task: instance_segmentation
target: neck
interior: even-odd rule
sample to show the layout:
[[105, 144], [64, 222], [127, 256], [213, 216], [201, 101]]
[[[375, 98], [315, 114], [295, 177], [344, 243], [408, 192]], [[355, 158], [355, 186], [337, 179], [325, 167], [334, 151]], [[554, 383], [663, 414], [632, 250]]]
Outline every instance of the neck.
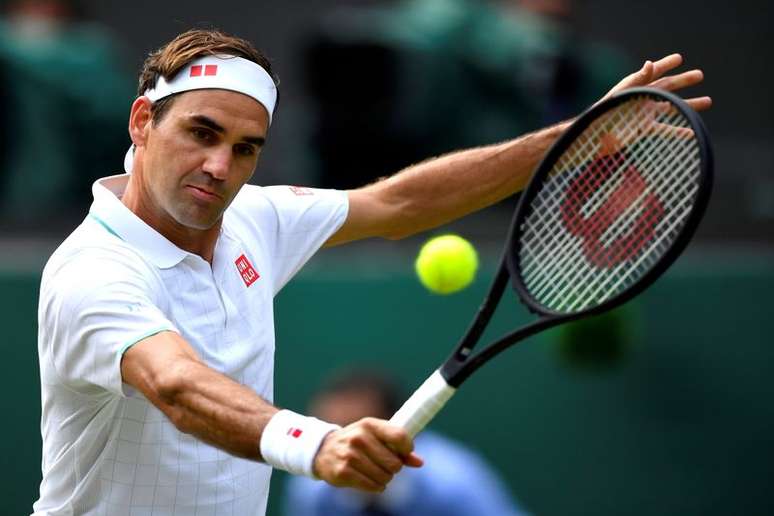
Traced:
[[131, 211], [147, 224], [179, 248], [186, 251], [199, 256], [212, 265], [215, 247], [222, 223], [222, 218], [213, 226], [206, 229], [197, 229], [188, 227], [179, 223], [168, 213], [159, 208], [152, 200], [151, 194], [140, 179], [141, 175], [133, 173], [130, 177], [125, 191], [121, 199], [122, 203]]

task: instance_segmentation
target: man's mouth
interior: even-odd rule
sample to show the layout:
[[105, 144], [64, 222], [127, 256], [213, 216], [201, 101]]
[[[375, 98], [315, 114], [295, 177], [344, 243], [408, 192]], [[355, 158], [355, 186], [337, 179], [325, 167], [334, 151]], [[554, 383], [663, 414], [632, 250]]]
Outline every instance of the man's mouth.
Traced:
[[193, 185], [187, 185], [187, 187], [193, 194], [197, 198], [209, 201], [218, 200], [223, 200], [222, 196], [208, 189], [201, 187]]

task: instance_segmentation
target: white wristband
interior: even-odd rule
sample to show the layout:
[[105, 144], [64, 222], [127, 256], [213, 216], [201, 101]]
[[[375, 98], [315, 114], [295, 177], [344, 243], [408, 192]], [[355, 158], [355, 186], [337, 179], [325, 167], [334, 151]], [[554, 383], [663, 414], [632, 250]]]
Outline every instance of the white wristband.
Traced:
[[304, 416], [288, 410], [280, 410], [270, 420], [263, 431], [260, 443], [260, 452], [265, 462], [274, 467], [299, 475], [303, 475], [314, 478], [313, 469], [313, 462], [320, 445], [327, 434], [341, 427], [320, 420], [316, 418]]

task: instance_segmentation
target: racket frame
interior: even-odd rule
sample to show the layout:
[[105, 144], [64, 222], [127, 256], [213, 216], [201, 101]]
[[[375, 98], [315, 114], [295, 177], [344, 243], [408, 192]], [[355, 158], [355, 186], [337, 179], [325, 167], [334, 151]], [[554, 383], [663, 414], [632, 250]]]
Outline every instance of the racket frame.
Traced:
[[[652, 88], [631, 88], [593, 106], [582, 114], [552, 146], [541, 161], [520, 198], [511, 223], [503, 256], [489, 291], [467, 331], [439, 370], [443, 377], [451, 387], [456, 388], [477, 369], [504, 349], [536, 333], [553, 326], [608, 311], [628, 301], [651, 285], [682, 253], [691, 239], [706, 210], [712, 188], [714, 163], [713, 153], [706, 128], [700, 116], [680, 97], [665, 91]], [[519, 262], [521, 225], [531, 212], [530, 203], [542, 187], [544, 178], [564, 152], [575, 142], [576, 138], [604, 113], [633, 98], [646, 95], [657, 101], [668, 101], [689, 121], [698, 145], [702, 180], [694, 197], [693, 207], [678, 236], [667, 251], [635, 284], [596, 306], [576, 312], [566, 313], [546, 308], [532, 297], [523, 282]], [[538, 316], [535, 321], [503, 336], [475, 355], [472, 350], [481, 337], [501, 298], [509, 279], [521, 302], [530, 312]]]

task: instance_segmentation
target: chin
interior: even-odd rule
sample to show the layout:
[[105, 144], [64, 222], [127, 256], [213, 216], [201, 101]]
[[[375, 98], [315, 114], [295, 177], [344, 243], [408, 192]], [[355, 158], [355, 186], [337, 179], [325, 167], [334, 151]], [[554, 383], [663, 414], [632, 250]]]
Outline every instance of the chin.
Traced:
[[216, 226], [221, 219], [222, 213], [221, 213], [216, 216], [210, 216], [206, 217], [200, 216], [190, 216], [190, 214], [178, 214], [181, 216], [175, 217], [178, 224], [187, 228], [191, 229], [204, 231], [209, 230]]

